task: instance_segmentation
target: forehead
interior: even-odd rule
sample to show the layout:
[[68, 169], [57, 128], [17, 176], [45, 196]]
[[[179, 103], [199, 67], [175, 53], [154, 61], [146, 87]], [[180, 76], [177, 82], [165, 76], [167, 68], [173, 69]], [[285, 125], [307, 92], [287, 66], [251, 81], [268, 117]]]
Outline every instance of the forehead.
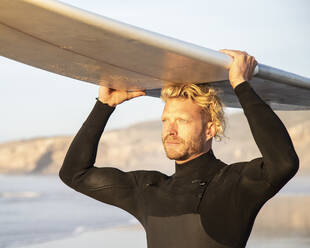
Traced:
[[173, 115], [185, 115], [194, 117], [201, 116], [202, 107], [201, 107], [196, 103], [190, 99], [178, 98], [170, 98], [166, 100], [165, 106], [162, 115], [162, 116]]

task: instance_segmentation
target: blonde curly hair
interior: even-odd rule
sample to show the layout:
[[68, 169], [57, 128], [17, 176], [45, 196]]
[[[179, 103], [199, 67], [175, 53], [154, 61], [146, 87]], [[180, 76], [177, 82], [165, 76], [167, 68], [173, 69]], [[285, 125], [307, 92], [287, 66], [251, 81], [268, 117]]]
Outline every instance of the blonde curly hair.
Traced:
[[226, 123], [223, 109], [224, 105], [221, 101], [218, 95], [219, 91], [218, 91], [211, 87], [207, 86], [207, 84], [199, 84], [199, 85], [191, 83], [192, 84], [169, 84], [165, 85], [162, 89], [160, 98], [165, 102], [170, 98], [174, 98], [179, 97], [187, 99], [191, 99], [201, 107], [208, 117], [210, 117], [211, 121], [215, 123], [216, 127], [216, 134], [214, 137], [216, 141], [221, 141], [222, 136], [226, 137], [224, 133], [226, 127]]

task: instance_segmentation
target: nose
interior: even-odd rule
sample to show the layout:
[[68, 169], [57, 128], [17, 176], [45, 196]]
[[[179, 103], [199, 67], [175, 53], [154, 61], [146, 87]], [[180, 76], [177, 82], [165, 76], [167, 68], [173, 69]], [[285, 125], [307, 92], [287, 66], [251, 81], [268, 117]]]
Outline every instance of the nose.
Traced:
[[167, 130], [168, 134], [171, 135], [177, 135], [177, 126], [175, 122], [171, 122], [173, 123], [169, 123]]

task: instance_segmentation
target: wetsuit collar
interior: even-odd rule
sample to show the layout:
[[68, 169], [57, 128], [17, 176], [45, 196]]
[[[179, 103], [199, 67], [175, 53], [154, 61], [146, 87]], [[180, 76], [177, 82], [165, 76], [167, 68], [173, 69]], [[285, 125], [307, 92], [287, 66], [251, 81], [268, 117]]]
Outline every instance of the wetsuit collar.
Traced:
[[177, 164], [175, 160], [175, 175], [173, 176], [178, 177], [189, 176], [202, 170], [208, 172], [207, 174], [210, 174], [210, 176], [216, 172], [214, 171], [217, 171], [219, 165], [216, 162], [216, 158], [211, 148], [208, 152], [204, 153], [197, 157], [193, 159], [182, 164]]

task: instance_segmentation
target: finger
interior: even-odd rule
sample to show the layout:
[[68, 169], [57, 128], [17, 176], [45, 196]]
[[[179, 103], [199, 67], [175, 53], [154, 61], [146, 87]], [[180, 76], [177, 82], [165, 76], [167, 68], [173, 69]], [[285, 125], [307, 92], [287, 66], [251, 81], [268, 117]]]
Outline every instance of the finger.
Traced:
[[116, 105], [128, 100], [129, 99], [128, 96], [128, 92], [125, 90], [117, 90], [111, 94], [111, 100], [115, 105], [116, 103]]
[[131, 91], [133, 92], [128, 92], [128, 97], [127, 95], [128, 99], [129, 99], [140, 96], [144, 96], [147, 94], [143, 91]]
[[249, 80], [252, 79], [255, 68], [257, 64], [257, 63], [254, 57], [252, 55], [250, 58], [248, 70], [248, 76]]
[[104, 86], [100, 86], [99, 89], [99, 96], [104, 97], [109, 97], [111, 94], [113, 90], [108, 87]]
[[219, 51], [227, 55], [228, 55], [233, 58], [234, 58], [235, 54], [235, 52], [234, 51], [225, 49], [222, 49]]
[[251, 78], [251, 67], [252, 65], [251, 58], [249, 55], [248, 58], [247, 56], [245, 60], [246, 66], [246, 70], [245, 72], [247, 80], [250, 80]]
[[221, 49], [218, 51], [225, 52], [241, 52], [243, 51], [231, 49]]
[[106, 93], [110, 92], [109, 91], [109, 88], [105, 86], [100, 86], [99, 88], [99, 92]]
[[230, 50], [226, 49], [223, 49], [219, 50], [219, 51], [224, 53], [234, 58], [234, 57], [239, 56], [246, 56], [248, 55], [247, 52], [238, 50]]
[[258, 63], [254, 57], [253, 59], [253, 64], [252, 77], [254, 76], [255, 70], [258, 64]]

